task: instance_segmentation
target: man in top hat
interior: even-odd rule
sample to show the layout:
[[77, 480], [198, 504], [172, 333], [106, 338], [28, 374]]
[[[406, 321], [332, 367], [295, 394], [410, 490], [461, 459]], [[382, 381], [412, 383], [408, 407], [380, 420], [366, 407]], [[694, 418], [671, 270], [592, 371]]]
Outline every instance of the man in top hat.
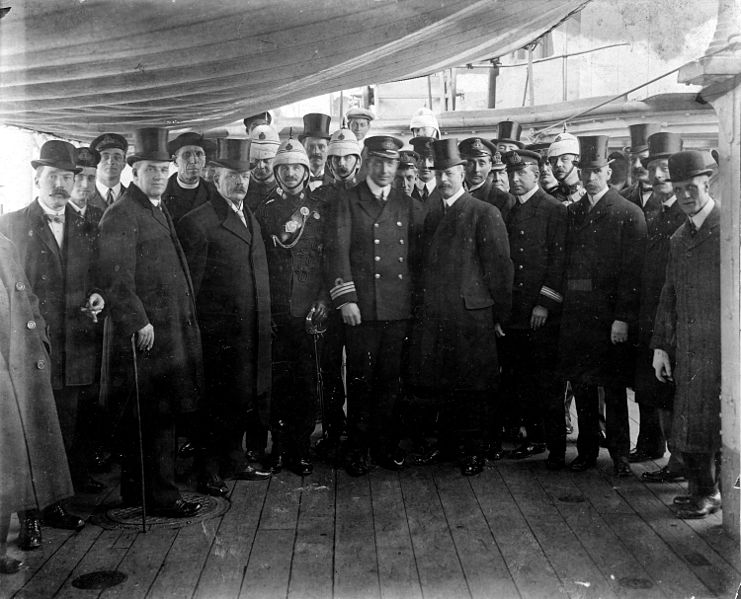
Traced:
[[[658, 384], [651, 366], [652, 352], [649, 345], [653, 332], [654, 318], [665, 276], [670, 236], [687, 219], [677, 203], [669, 176], [668, 159], [671, 154], [681, 151], [682, 141], [678, 134], [669, 132], [657, 132], [648, 138], [649, 155], [643, 159], [652, 184], [652, 195], [646, 204], [653, 207], [645, 212], [647, 224], [647, 243], [642, 278], [639, 323], [639, 332], [634, 389], [640, 412], [639, 432], [635, 449], [630, 454], [630, 462], [642, 462], [663, 457], [666, 450], [666, 439], [662, 430], [662, 419], [666, 430], [671, 431], [671, 409], [673, 394], [673, 384]], [[681, 457], [678, 453], [670, 459], [664, 478], [681, 478], [683, 473]], [[647, 480], [654, 480], [648, 475]]]
[[137, 505], [141, 498], [141, 481], [137, 424], [137, 403], [141, 408], [139, 415], [142, 437], [146, 509], [156, 514], [171, 517], [190, 517], [200, 510], [200, 503], [183, 500], [175, 483], [176, 427], [179, 419], [197, 410], [203, 387], [202, 349], [195, 304], [195, 297], [187, 262], [167, 208], [162, 201], [166, 192], [171, 154], [167, 142], [167, 129], [151, 127], [134, 131], [136, 152], [126, 159], [132, 169], [133, 181], [125, 195], [107, 210], [100, 223], [99, 274], [109, 297], [111, 327], [106, 331], [113, 349], [108, 357], [122, 377], [109, 381], [102, 391], [109, 397], [114, 394], [125, 398], [125, 445], [121, 476], [121, 495], [126, 504]]
[[164, 203], [174, 223], [178, 222], [184, 215], [194, 208], [208, 201], [213, 193], [213, 187], [203, 179], [202, 174], [206, 164], [206, 155], [215, 153], [216, 147], [212, 141], [195, 132], [185, 132], [167, 143], [167, 149], [177, 168], [177, 172], [170, 176], [163, 198]]
[[425, 107], [421, 107], [411, 118], [409, 127], [411, 131], [412, 137], [429, 137], [435, 139], [439, 139], [441, 135], [438, 121], [433, 111]]
[[412, 150], [402, 150], [399, 154], [399, 162], [395, 179], [394, 186], [405, 194], [411, 196], [416, 188], [417, 174], [417, 164], [420, 158], [418, 154]]
[[401, 141], [391, 136], [366, 137], [365, 147], [368, 153], [368, 177], [356, 187], [341, 195], [335, 206], [328, 236], [327, 273], [333, 305], [341, 314], [345, 329], [347, 360], [348, 409], [347, 471], [352, 477], [368, 473], [367, 454], [370, 449], [374, 462], [390, 469], [400, 469], [404, 463], [404, 457], [398, 445], [400, 438], [394, 423], [395, 406], [400, 396], [402, 349], [408, 331], [411, 310], [416, 244], [422, 213], [412, 199], [391, 186], [396, 174]]
[[[265, 249], [259, 226], [249, 209], [245, 209], [244, 200], [250, 180], [250, 140], [225, 138], [219, 141], [214, 182], [217, 192], [208, 201], [187, 214], [177, 223], [177, 232], [187, 259], [193, 283], [203, 346], [206, 393], [199, 420], [199, 435], [206, 453], [199, 483], [200, 490], [213, 495], [225, 495], [229, 492], [221, 477], [234, 475], [239, 479], [252, 480], [269, 477], [269, 473], [261, 471], [246, 463], [241, 447], [249, 415], [257, 415], [266, 431], [268, 426], [271, 367], [270, 360], [271, 344], [269, 279]], [[266, 448], [263, 441], [260, 453]]]
[[675, 497], [674, 502], [679, 518], [702, 518], [719, 510], [721, 505], [716, 466], [716, 455], [721, 449], [720, 428], [721, 341], [720, 292], [720, 207], [709, 195], [710, 178], [713, 169], [711, 157], [699, 151], [682, 151], [670, 156], [668, 162], [670, 177], [678, 203], [688, 220], [671, 236], [666, 275], [657, 312], [651, 346], [654, 350], [653, 365], [657, 379], [666, 385], [673, 380], [676, 386], [672, 435], [675, 450], [681, 452], [689, 485], [689, 494]]
[[305, 149], [309, 159], [310, 167], [310, 175], [308, 183], [308, 191], [313, 191], [320, 186], [331, 182], [331, 175], [325, 168], [327, 159], [328, 143], [330, 139], [329, 128], [332, 117], [319, 113], [310, 113], [303, 116], [304, 128], [299, 138]]
[[504, 396], [520, 407], [528, 438], [509, 455], [517, 460], [549, 449], [546, 465], [550, 470], [564, 468], [566, 441], [563, 413], [563, 384], [556, 372], [559, 319], [563, 301], [563, 283], [567, 222], [566, 208], [557, 200], [540, 189], [538, 185], [540, 154], [527, 150], [508, 151], [503, 157], [509, 174], [511, 188], [516, 195], [517, 201], [507, 217], [510, 248], [514, 269], [512, 316], [500, 340]]
[[[39, 301], [40, 310], [46, 324], [51, 350], [50, 361], [37, 361], [37, 369], [49, 371], [63, 439], [74, 484], [79, 492], [100, 492], [104, 485], [89, 478], [84, 442], [77, 429], [78, 400], [97, 381], [100, 349], [97, 327], [102, 326], [97, 317], [104, 308], [103, 296], [93, 285], [93, 254], [98, 234], [96, 225], [80, 216], [68, 203], [76, 175], [81, 169], [77, 165], [77, 151], [70, 143], [52, 139], [42, 145], [39, 158], [30, 162], [35, 170], [34, 181], [39, 194], [28, 206], [0, 217], [0, 232], [16, 244], [21, 262], [33, 290]], [[46, 524], [53, 527], [77, 530], [85, 525], [81, 519], [68, 513], [59, 502], [44, 510], [43, 519]], [[38, 548], [40, 540], [37, 512], [29, 512], [22, 527], [20, 541], [23, 548]], [[43, 324], [30, 319], [25, 327], [32, 329]]]
[[652, 192], [651, 180], [645, 161], [649, 154], [648, 139], [651, 135], [660, 131], [660, 123], [649, 122], [629, 125], [631, 144], [626, 150], [629, 159], [631, 176], [631, 185], [622, 190], [621, 194], [646, 212], [647, 204]]
[[498, 209], [469, 195], [463, 187], [465, 162], [459, 155], [456, 138], [434, 142], [435, 167], [438, 187], [442, 199], [429, 205], [423, 228], [421, 284], [423, 295], [419, 309], [420, 318], [414, 328], [411, 355], [411, 380], [418, 396], [430, 398], [440, 404], [442, 412], [440, 420], [448, 430], [443, 431], [449, 444], [463, 444], [463, 458], [460, 465], [463, 475], [479, 474], [485, 465], [484, 427], [488, 411], [493, 408], [499, 376], [499, 366], [496, 341], [510, 317], [513, 273], [505, 224]]
[[502, 121], [497, 124], [498, 136], [490, 141], [501, 154], [511, 151], [524, 148], [525, 144], [520, 141], [521, 135], [521, 126], [518, 122], [506, 120], [508, 121]]
[[558, 182], [558, 188], [551, 191], [551, 195], [566, 205], [579, 201], [584, 194], [584, 187], [581, 182], [578, 169], [580, 153], [579, 140], [574, 136], [566, 132], [558, 134], [548, 149], [547, 157], [553, 173]]
[[273, 160], [280, 144], [278, 133], [269, 125], [260, 125], [252, 129], [249, 148], [250, 156], [250, 181], [244, 201], [247, 207], [254, 213], [257, 208], [277, 186], [273, 170]]
[[259, 127], [268, 126], [272, 125], [272, 114], [268, 111], [264, 111], [252, 116], [244, 118], [243, 121], [246, 131], [247, 136], [252, 140], [254, 128]]
[[419, 158], [417, 164], [417, 180], [416, 187], [411, 196], [420, 201], [423, 205], [427, 205], [428, 201], [434, 202], [440, 199], [439, 193], [436, 189], [437, 182], [436, 181], [434, 168], [433, 145], [435, 138], [431, 137], [414, 137], [409, 141]]
[[93, 202], [97, 192], [96, 188], [97, 166], [100, 160], [100, 155], [89, 147], [76, 148], [76, 166], [82, 170], [74, 176], [74, 184], [70, 196], [69, 205], [85, 219], [97, 225], [102, 217], [103, 210], [96, 206]]
[[633, 361], [632, 347], [637, 337], [640, 279], [645, 249], [646, 227], [642, 211], [609, 187], [608, 136], [580, 136], [581, 159], [580, 166], [586, 193], [581, 200], [568, 206], [568, 224], [564, 297], [559, 343], [561, 367], [565, 379], [570, 381], [577, 404], [579, 435], [577, 442], [578, 455], [570, 465], [571, 470], [579, 472], [595, 466], [600, 446], [598, 386], [604, 387], [607, 441], [616, 476], [629, 476], [631, 472], [628, 461], [630, 447], [626, 387], [632, 383]]
[[284, 466], [300, 476], [312, 474], [314, 468], [309, 455], [311, 434], [314, 428], [316, 412], [315, 389], [315, 358], [312, 337], [306, 330], [307, 317], [317, 325], [325, 321], [328, 313], [328, 299], [323, 270], [325, 236], [326, 206], [313, 197], [307, 189], [310, 172], [309, 159], [302, 145], [292, 137], [281, 144], [272, 163], [278, 186], [258, 208], [255, 215], [260, 225], [267, 252], [273, 325], [271, 430], [273, 444], [271, 470], [278, 473]]
[[126, 190], [126, 186], [121, 183], [121, 176], [126, 165], [126, 155], [128, 148], [128, 142], [122, 135], [115, 133], [104, 133], [93, 140], [90, 145], [91, 150], [98, 153], [100, 157], [96, 172], [96, 194], [91, 202], [103, 212], [115, 201], [121, 197]]
[[347, 126], [354, 134], [358, 142], [362, 144], [370, 129], [371, 123], [375, 118], [373, 112], [366, 108], [358, 107], [353, 107], [346, 112]]
[[501, 212], [505, 221], [509, 211], [515, 203], [515, 197], [493, 184], [489, 176], [491, 172], [493, 157], [499, 153], [493, 143], [481, 138], [473, 137], [465, 139], [460, 143], [459, 150], [460, 154], [466, 161], [466, 176], [464, 184], [469, 194], [478, 199], [494, 205]]

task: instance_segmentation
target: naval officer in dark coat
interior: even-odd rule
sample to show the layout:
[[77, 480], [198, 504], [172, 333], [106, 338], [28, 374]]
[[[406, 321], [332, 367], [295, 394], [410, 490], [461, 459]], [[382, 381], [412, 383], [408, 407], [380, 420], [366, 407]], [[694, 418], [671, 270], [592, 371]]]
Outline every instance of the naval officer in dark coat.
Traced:
[[485, 464], [484, 427], [488, 410], [492, 409], [499, 380], [499, 365], [496, 340], [509, 320], [512, 302], [512, 283], [513, 271], [506, 228], [500, 213], [493, 206], [472, 197], [463, 187], [465, 161], [460, 157], [455, 138], [435, 141], [434, 150], [437, 187], [442, 199], [429, 205], [423, 228], [422, 241], [421, 302], [417, 309], [419, 316], [414, 328], [411, 355], [411, 380], [418, 394], [436, 399], [443, 411], [440, 421], [446, 424], [449, 445], [463, 444], [462, 474], [467, 475], [480, 474]]
[[513, 195], [494, 185], [490, 175], [493, 165], [493, 160], [496, 155], [501, 162], [501, 155], [494, 144], [484, 139], [474, 137], [465, 139], [460, 143], [459, 150], [460, 154], [466, 161], [465, 167], [466, 171], [465, 186], [469, 194], [478, 199], [491, 204], [499, 210], [505, 220], [509, 212], [516, 202]]

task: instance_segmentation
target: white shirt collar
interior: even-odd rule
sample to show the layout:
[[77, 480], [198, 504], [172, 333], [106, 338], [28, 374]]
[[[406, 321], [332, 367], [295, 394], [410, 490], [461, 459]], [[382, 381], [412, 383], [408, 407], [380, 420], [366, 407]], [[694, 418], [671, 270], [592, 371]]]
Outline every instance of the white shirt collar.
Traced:
[[68, 205], [77, 213], [82, 216], [84, 216], [86, 211], [87, 205], [82, 208], [78, 207], [71, 199], [68, 201]]
[[467, 186], [467, 191], [470, 192], [474, 191], [484, 186], [486, 182], [486, 179], [484, 179], [481, 183], [473, 186]]
[[673, 194], [672, 196], [663, 202], [662, 201], [662, 206], [666, 207], [667, 208], [671, 207], [676, 201], [677, 200], [676, 195]]
[[527, 202], [538, 190], [538, 185], [535, 185], [534, 187], [525, 194], [521, 196], [517, 196], [517, 198], [520, 204], [523, 204]]
[[187, 184], [181, 181], [176, 175], [175, 179], [178, 186], [183, 189], [190, 189], [188, 190], [196, 189], [200, 184], [200, 176], [199, 178], [195, 184]]
[[443, 200], [448, 207], [450, 207], [464, 194], [465, 190], [462, 186], [454, 195], [449, 198]]
[[432, 192], [436, 187], [436, 178], [434, 177], [424, 184], [426, 188], [427, 186], [428, 194], [429, 194], [433, 193]]
[[243, 200], [238, 203], [240, 204], [236, 205], [231, 201], [226, 198], [225, 198], [219, 194], [222, 198], [232, 210], [238, 214], [242, 212], [243, 206]]
[[697, 213], [689, 217], [689, 218], [693, 223], [698, 230], [701, 228], [706, 219], [713, 209], [715, 205], [714, 200], [710, 198], [703, 208]]
[[592, 207], [594, 207], [609, 190], [609, 186], [605, 186], [602, 190], [593, 196], [587, 195], [589, 201]]
[[43, 203], [38, 197], [37, 202], [45, 214], [52, 216], [63, 216], [65, 212], [65, 207], [63, 207], [59, 210], [55, 211], [50, 208]]
[[379, 197], [382, 193], [384, 200], [388, 198], [391, 186], [390, 184], [383, 187], [378, 186], [370, 177], [366, 177], [366, 182], [372, 194], [376, 197]]
[[113, 194], [114, 200], [120, 196], [122, 188], [120, 181], [114, 186], [110, 188], [96, 180], [96, 188], [101, 197], [105, 199], [107, 195], [108, 189], [111, 189]]

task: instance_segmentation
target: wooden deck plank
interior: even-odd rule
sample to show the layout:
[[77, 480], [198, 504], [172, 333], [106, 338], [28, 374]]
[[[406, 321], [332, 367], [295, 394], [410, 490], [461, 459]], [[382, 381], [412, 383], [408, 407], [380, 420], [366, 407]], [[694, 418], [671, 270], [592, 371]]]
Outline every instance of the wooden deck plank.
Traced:
[[410, 532], [399, 479], [399, 475], [380, 470], [373, 473], [369, 478], [371, 486], [373, 515], [381, 594], [384, 599], [407, 599], [422, 598], [422, 590], [420, 585]]
[[[298, 514], [298, 510], [302, 489], [302, 478], [284, 470], [280, 475], [273, 476], [270, 480], [265, 501], [264, 508], [260, 521], [259, 528], [263, 530], [275, 529], [280, 530], [295, 530]], [[250, 484], [266, 484], [254, 482]]]
[[566, 591], [510, 492], [502, 476], [497, 468], [489, 468], [480, 475], [471, 479], [470, 482], [489, 527], [503, 556], [520, 595], [524, 599], [533, 597], [544, 598], [562, 598], [567, 596]]
[[247, 563], [250, 555], [269, 485], [264, 482], [239, 481], [235, 483], [231, 495], [231, 508], [221, 519], [195, 591], [193, 595], [194, 599], [233, 599], [239, 596]]
[[337, 471], [337, 477], [334, 577], [334, 599], [380, 598], [380, 591], [369, 477], [352, 478], [343, 471]]
[[461, 566], [451, 532], [446, 521], [431, 469], [406, 470], [400, 477], [402, 492], [422, 590], [425, 598], [441, 597], [446, 599], [452, 597], [459, 598], [471, 596], [463, 570]]
[[239, 595], [240, 599], [274, 599], [283, 598], [287, 596], [295, 536], [295, 521], [293, 529], [282, 528], [258, 529], [248, 563], [244, 572], [244, 581]]
[[333, 561], [335, 514], [335, 479], [334, 470], [323, 464], [316, 464], [313, 476], [304, 478], [288, 592], [288, 598], [305, 599], [321, 599], [332, 597], [333, 579]]
[[475, 599], [484, 598], [517, 597], [519, 593], [480, 507], [468, 480], [462, 480], [456, 469], [438, 468], [434, 473], [437, 488], [471, 594]]

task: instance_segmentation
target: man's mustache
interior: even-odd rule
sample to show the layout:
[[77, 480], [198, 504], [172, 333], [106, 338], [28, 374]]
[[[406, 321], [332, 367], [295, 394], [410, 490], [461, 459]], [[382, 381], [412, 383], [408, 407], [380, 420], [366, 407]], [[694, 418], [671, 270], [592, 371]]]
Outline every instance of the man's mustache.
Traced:
[[56, 195], [58, 195], [66, 198], [70, 197], [70, 194], [65, 188], [61, 187], [55, 187], [49, 195], [51, 196]]

